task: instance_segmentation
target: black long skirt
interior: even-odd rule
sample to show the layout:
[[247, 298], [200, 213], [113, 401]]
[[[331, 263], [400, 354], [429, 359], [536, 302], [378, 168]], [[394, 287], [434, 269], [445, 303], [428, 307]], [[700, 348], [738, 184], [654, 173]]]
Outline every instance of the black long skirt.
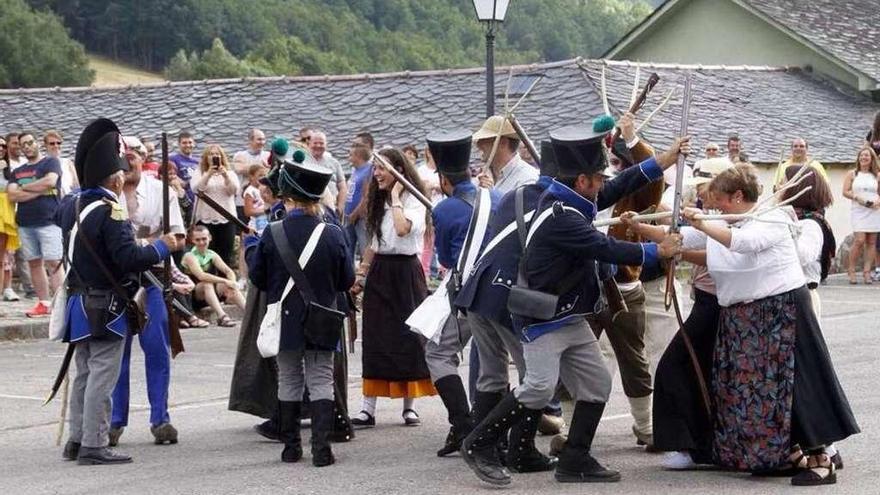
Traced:
[[415, 397], [435, 394], [430, 381], [430, 375], [424, 357], [424, 339], [410, 330], [405, 321], [427, 295], [426, 281], [418, 257], [414, 255], [388, 255], [376, 254], [367, 277], [363, 300], [363, 351], [362, 355], [364, 386], [364, 396]]
[[[712, 463], [713, 418], [708, 416], [693, 364], [681, 335], [677, 333], [670, 343], [659, 361], [655, 376], [653, 403], [653, 417], [654, 447], [664, 451], [689, 451], [694, 461], [698, 463]], [[681, 331], [687, 334], [694, 348], [705, 383], [710, 385], [714, 350], [716, 341], [720, 308], [715, 295], [696, 289], [693, 307]]]
[[256, 342], [261, 322], [266, 311], [267, 303], [265, 293], [250, 284], [247, 294], [246, 304], [240, 328], [239, 340], [235, 360], [231, 385], [228, 409], [266, 418], [272, 417], [276, 408], [277, 398], [277, 372], [273, 358], [263, 358], [259, 353]]

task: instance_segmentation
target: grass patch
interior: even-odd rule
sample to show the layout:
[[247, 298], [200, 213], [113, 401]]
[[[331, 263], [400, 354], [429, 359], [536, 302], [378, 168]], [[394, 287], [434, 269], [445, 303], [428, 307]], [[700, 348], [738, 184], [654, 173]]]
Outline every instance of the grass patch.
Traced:
[[96, 74], [95, 80], [92, 85], [95, 86], [112, 86], [147, 83], [160, 82], [165, 80], [161, 74], [147, 71], [108, 59], [97, 55], [88, 54], [89, 64]]

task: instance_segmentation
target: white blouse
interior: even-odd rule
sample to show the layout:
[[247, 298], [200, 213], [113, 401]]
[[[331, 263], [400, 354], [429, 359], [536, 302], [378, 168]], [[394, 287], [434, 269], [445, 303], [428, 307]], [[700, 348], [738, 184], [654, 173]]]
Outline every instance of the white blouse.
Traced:
[[398, 236], [394, 228], [392, 207], [386, 203], [381, 225], [382, 238], [380, 243], [376, 235], [372, 237], [371, 247], [376, 254], [396, 254], [407, 255], [422, 254], [424, 242], [424, 233], [426, 229], [426, 207], [412, 195], [404, 192], [401, 197], [404, 217], [411, 222], [411, 228], [408, 234], [404, 236]]
[[796, 242], [798, 254], [800, 261], [807, 283], [819, 283], [821, 278], [821, 256], [824, 243], [824, 235], [822, 230], [818, 223], [814, 220], [808, 219], [803, 219], [798, 222], [800, 229], [800, 235]]
[[[806, 283], [797, 249], [790, 228], [780, 224], [749, 220], [731, 226], [732, 233], [730, 249], [690, 226], [682, 228], [684, 249], [698, 249], [705, 247], [707, 254], [707, 267], [716, 285], [716, 292], [719, 304], [726, 307], [734, 304], [753, 301], [797, 289]], [[765, 214], [765, 218], [780, 221], [793, 222], [789, 213], [780, 209]]]
[[[194, 171], [190, 183], [194, 191], [202, 192], [223, 207], [229, 212], [234, 214], [236, 210], [235, 197], [240, 185], [237, 175], [232, 171], [227, 171], [226, 175], [229, 179], [228, 183], [222, 174], [214, 174], [208, 181], [203, 190], [198, 187], [202, 179], [203, 172], [197, 167]], [[200, 221], [204, 223], [215, 224], [227, 223], [229, 221], [209, 206], [201, 201], [197, 201], [194, 216], [196, 221]]]

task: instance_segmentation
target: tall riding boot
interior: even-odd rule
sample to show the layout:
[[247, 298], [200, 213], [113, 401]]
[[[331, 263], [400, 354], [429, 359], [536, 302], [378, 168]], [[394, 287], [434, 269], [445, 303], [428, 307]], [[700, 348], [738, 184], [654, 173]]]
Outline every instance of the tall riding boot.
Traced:
[[263, 422], [254, 426], [254, 430], [263, 437], [270, 440], [279, 441], [280, 418], [279, 405], [276, 401], [270, 418]]
[[578, 401], [575, 407], [567, 441], [562, 449], [556, 469], [555, 477], [558, 482], [614, 482], [620, 480], [620, 472], [606, 469], [595, 459], [590, 454], [591, 445], [605, 407], [605, 403], [597, 403]]
[[332, 433], [334, 421], [334, 400], [323, 399], [311, 402], [312, 422], [311, 448], [314, 466], [319, 467], [330, 465], [334, 463], [335, 459], [332, 453], [330, 442], [330, 437]]
[[448, 375], [436, 381], [435, 386], [448, 412], [448, 420], [451, 426], [443, 447], [437, 451], [437, 456], [442, 457], [460, 450], [462, 441], [470, 432], [473, 428], [466, 393], [461, 378], [457, 375]]
[[508, 429], [519, 422], [531, 411], [515, 399], [513, 392], [509, 392], [488, 414], [463, 441], [461, 452], [468, 465], [482, 481], [497, 485], [505, 485], [511, 482], [510, 474], [500, 461], [496, 448], [499, 440], [507, 434]]
[[284, 445], [281, 457], [282, 461], [291, 463], [299, 461], [302, 457], [303, 452], [301, 443], [300, 426], [301, 403], [290, 401], [279, 401], [278, 405], [279, 415], [280, 416], [279, 439]]
[[541, 410], [527, 409], [524, 419], [517, 424], [511, 427], [509, 438], [509, 448], [506, 456], [508, 468], [513, 472], [524, 473], [550, 471], [554, 469], [556, 461], [542, 454], [535, 446], [535, 438], [543, 411]]

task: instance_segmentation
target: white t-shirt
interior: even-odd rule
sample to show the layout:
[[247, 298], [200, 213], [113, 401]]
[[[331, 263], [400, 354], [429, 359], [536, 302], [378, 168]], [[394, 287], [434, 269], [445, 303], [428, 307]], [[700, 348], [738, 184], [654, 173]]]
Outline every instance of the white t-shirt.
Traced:
[[808, 219], [803, 219], [798, 222], [800, 229], [800, 235], [797, 239], [796, 245], [799, 258], [807, 283], [819, 283], [821, 278], [821, 256], [824, 243], [824, 235], [822, 230], [818, 223], [814, 220]]
[[[268, 151], [261, 151], [260, 153], [254, 154], [250, 149], [235, 152], [232, 161], [232, 167], [235, 169], [244, 168], [246, 172], [252, 165], [261, 164], [267, 167], [270, 154]], [[236, 170], [236, 174], [242, 187], [242, 191], [249, 181], [246, 173], [238, 173]], [[235, 206], [243, 206], [243, 199], [241, 194], [236, 194], [235, 201]]]
[[423, 250], [423, 240], [426, 227], [426, 207], [411, 194], [404, 193], [401, 198], [405, 218], [410, 221], [412, 225], [409, 233], [402, 237], [397, 235], [394, 228], [392, 207], [386, 203], [380, 229], [382, 236], [381, 243], [374, 234], [371, 242], [371, 249], [378, 254], [396, 254], [409, 255], [420, 254]]

